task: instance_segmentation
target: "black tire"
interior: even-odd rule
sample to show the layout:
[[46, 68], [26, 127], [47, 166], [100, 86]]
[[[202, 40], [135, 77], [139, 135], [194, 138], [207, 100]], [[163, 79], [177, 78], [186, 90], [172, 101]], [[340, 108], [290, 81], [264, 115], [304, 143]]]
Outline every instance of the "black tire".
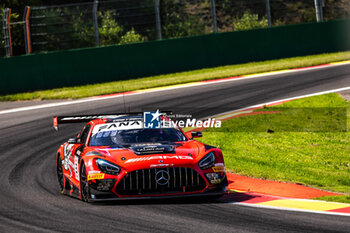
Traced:
[[62, 194], [64, 193], [64, 182], [63, 178], [64, 180], [63, 174], [62, 161], [60, 156], [59, 154], [57, 161], [57, 177], [58, 181], [59, 189]]
[[88, 202], [90, 198], [90, 189], [87, 180], [87, 178], [85, 166], [83, 161], [81, 165], [80, 176], [80, 182], [81, 200], [85, 202]]

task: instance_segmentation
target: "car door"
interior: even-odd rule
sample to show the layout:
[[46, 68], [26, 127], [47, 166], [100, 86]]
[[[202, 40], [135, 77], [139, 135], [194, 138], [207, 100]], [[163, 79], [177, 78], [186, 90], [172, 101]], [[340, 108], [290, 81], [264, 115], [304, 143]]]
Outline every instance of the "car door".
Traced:
[[64, 159], [63, 163], [64, 167], [68, 174], [69, 178], [75, 186], [79, 187], [80, 181], [80, 173], [79, 175], [80, 167], [80, 162], [82, 150], [83, 150], [91, 128], [91, 124], [87, 124], [83, 129], [76, 139], [74, 143], [69, 143], [65, 144], [64, 149]]

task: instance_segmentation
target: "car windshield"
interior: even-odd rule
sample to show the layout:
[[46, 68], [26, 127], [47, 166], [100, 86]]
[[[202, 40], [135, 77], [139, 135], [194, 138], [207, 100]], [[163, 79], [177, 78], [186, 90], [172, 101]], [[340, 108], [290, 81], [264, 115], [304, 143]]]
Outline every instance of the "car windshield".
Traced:
[[183, 133], [179, 130], [175, 128], [168, 128], [150, 129], [146, 129], [142, 128], [140, 129], [133, 129], [111, 130], [104, 130], [96, 133], [91, 136], [89, 144], [91, 146], [123, 146], [132, 144], [147, 143], [160, 143], [171, 142], [186, 141], [186, 138]]

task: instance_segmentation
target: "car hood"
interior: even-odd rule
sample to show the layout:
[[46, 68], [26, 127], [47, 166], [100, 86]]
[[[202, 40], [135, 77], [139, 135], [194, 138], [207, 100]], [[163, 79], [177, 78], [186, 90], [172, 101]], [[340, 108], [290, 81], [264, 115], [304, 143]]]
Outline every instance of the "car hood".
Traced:
[[102, 154], [110, 160], [122, 167], [130, 171], [133, 170], [153, 168], [164, 167], [190, 167], [197, 163], [203, 157], [205, 149], [203, 144], [193, 140], [179, 143], [152, 143], [131, 145], [126, 148], [96, 148], [95, 150]]

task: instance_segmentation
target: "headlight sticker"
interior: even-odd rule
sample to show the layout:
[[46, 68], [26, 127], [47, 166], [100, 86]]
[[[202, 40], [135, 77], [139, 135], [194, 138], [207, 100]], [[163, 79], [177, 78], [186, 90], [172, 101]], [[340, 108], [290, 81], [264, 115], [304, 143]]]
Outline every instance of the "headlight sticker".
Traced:
[[216, 172], [224, 172], [225, 171], [225, 167], [223, 166], [215, 166], [217, 167], [212, 167], [213, 171]]
[[99, 179], [104, 179], [104, 175], [106, 174], [101, 174], [95, 173], [97, 174], [90, 174], [88, 175], [88, 179], [86, 180], [90, 181], [88, 180]]

